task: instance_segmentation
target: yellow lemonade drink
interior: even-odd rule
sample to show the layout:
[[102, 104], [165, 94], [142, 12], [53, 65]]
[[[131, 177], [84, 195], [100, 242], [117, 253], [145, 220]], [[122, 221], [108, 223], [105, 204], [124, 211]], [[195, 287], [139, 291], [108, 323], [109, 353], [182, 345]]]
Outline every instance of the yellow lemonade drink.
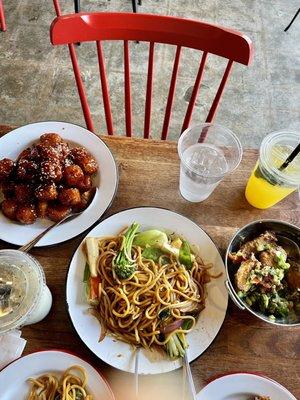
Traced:
[[265, 137], [260, 148], [260, 155], [259, 160], [252, 172], [246, 187], [245, 195], [248, 202], [253, 206], [260, 209], [268, 208], [274, 205], [299, 188], [300, 182], [300, 154], [285, 168], [281, 172], [280, 167], [294, 149], [300, 142], [300, 134], [294, 132], [290, 133], [282, 132], [275, 132]]
[[250, 177], [247, 185], [245, 195], [248, 202], [253, 206], [257, 208], [264, 209], [270, 207], [274, 205], [281, 200], [291, 193], [297, 189], [272, 184], [262, 177], [258, 177], [255, 173], [258, 166], [258, 162]]

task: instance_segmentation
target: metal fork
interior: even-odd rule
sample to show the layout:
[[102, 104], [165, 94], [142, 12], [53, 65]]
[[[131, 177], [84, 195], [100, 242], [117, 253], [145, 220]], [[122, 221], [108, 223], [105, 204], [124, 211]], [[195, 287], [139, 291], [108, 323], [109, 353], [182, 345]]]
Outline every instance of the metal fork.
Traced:
[[2, 278], [0, 278], [0, 317], [9, 314], [11, 311], [10, 302], [9, 300], [12, 288], [12, 282], [10, 281], [5, 281], [4, 282]]
[[136, 399], [138, 399], [139, 389], [139, 373], [138, 375], [139, 369], [139, 362], [140, 348], [139, 346], [136, 350], [135, 355], [135, 374], [134, 378], [135, 384], [135, 395]]
[[187, 349], [183, 358], [183, 373], [184, 385], [187, 379], [188, 386], [191, 394], [193, 400], [196, 400], [196, 392], [194, 383], [188, 358], [187, 353]]

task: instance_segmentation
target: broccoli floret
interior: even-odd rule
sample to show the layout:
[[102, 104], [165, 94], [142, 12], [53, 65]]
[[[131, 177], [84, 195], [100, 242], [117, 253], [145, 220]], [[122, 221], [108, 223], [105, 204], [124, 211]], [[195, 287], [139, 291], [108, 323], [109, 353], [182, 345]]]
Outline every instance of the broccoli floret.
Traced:
[[282, 298], [277, 294], [270, 298], [269, 303], [267, 309], [267, 311], [275, 316], [280, 317], [284, 317], [288, 315], [289, 313], [290, 305], [289, 301], [283, 298]]
[[262, 312], [265, 312], [267, 309], [269, 304], [269, 300], [270, 300], [268, 296], [265, 294], [261, 294], [259, 301], [259, 305]]
[[286, 270], [290, 268], [290, 264], [286, 262], [287, 257], [286, 254], [280, 251], [277, 251], [276, 254], [276, 259], [278, 267], [283, 269]]
[[134, 223], [125, 231], [123, 241], [119, 252], [117, 256], [114, 261], [114, 271], [118, 278], [122, 279], [126, 279], [130, 277], [136, 270], [136, 266], [134, 260], [132, 259], [131, 252], [134, 237], [140, 226], [139, 224]]
[[264, 251], [272, 249], [271, 248], [271, 244], [269, 243], [259, 243], [257, 246], [257, 251], [260, 252]]
[[135, 264], [128, 264], [128, 263], [126, 264], [116, 265], [114, 269], [115, 272], [119, 279], [127, 279], [135, 272], [136, 268]]

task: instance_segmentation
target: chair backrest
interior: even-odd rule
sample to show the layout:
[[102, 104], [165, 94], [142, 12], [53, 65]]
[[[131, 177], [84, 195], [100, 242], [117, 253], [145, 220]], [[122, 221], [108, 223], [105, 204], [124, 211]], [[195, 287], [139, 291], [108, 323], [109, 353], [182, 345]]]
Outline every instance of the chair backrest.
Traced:
[[189, 126], [203, 75], [208, 52], [228, 59], [227, 65], [206, 119], [206, 122], [212, 122], [234, 61], [248, 66], [252, 58], [252, 45], [250, 39], [239, 32], [202, 22], [173, 17], [147, 14], [117, 13], [81, 13], [61, 16], [58, 0], [53, 0], [58, 17], [52, 23], [50, 31], [52, 45], [68, 45], [74, 71], [75, 78], [87, 127], [92, 132], [94, 128], [90, 110], [80, 72], [74, 44], [80, 42], [86, 42], [95, 41], [98, 55], [99, 71], [102, 89], [104, 110], [106, 119], [107, 133], [112, 135], [114, 130], [109, 92], [102, 46], [102, 41], [111, 40], [124, 41], [124, 79], [126, 136], [132, 136], [132, 110], [129, 41], [142, 41], [149, 42], [149, 51], [144, 126], [144, 138], [149, 138], [150, 132], [153, 80], [153, 68], [155, 48], [155, 43], [162, 43], [176, 46], [176, 51], [167, 99], [161, 138], [166, 139], [168, 134], [180, 60], [181, 50], [184, 47], [200, 50], [203, 52], [193, 89], [182, 126], [181, 132]]
[[6, 31], [6, 24], [4, 11], [4, 7], [2, 1], [3, 0], [0, 0], [0, 30], [5, 31]]

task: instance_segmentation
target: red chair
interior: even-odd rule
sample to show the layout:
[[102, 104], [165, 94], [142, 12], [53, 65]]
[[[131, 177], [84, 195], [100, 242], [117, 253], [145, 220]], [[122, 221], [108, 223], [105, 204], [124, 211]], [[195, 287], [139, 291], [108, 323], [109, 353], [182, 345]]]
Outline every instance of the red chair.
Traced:
[[6, 24], [4, 12], [4, 8], [3, 5], [2, 0], [0, 0], [0, 30], [5, 31], [6, 31]]
[[167, 139], [175, 90], [181, 51], [182, 47], [187, 47], [203, 51], [201, 60], [192, 93], [181, 129], [182, 132], [189, 126], [194, 108], [208, 53], [212, 53], [229, 60], [205, 122], [212, 122], [234, 61], [247, 65], [251, 62], [252, 54], [252, 45], [250, 39], [239, 32], [202, 22], [172, 17], [146, 14], [118, 13], [81, 13], [62, 16], [58, 2], [54, 0], [54, 4], [58, 16], [52, 23], [50, 31], [52, 45], [68, 45], [82, 107], [88, 130], [94, 131], [93, 123], [89, 106], [80, 72], [74, 44], [78, 42], [95, 41], [98, 57], [100, 78], [102, 87], [104, 111], [106, 119], [107, 132], [111, 136], [114, 132], [109, 93], [102, 47], [102, 41], [109, 40], [122, 40], [124, 44], [124, 79], [126, 136], [132, 136], [132, 114], [131, 91], [129, 41], [144, 41], [149, 42], [149, 54], [144, 126], [144, 138], [149, 138], [150, 132], [152, 97], [153, 67], [155, 48], [155, 43], [164, 43], [177, 46], [168, 96], [167, 100], [161, 139]]

